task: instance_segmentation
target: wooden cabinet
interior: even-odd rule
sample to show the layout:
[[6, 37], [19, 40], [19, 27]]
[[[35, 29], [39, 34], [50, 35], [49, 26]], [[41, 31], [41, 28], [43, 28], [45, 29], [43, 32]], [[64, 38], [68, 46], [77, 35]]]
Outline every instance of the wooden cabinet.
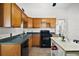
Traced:
[[28, 28], [32, 28], [33, 24], [32, 22], [32, 18], [30, 17], [28, 17]]
[[55, 28], [56, 26], [56, 18], [51, 18], [50, 17], [49, 22], [51, 28]]
[[4, 8], [2, 3], [0, 3], [0, 27], [3, 27], [3, 23], [4, 21], [3, 18], [4, 20], [3, 15], [4, 15], [3, 12]]
[[42, 21], [44, 23], [46, 23], [46, 28], [52, 28], [56, 27], [56, 18], [43, 18]]
[[28, 22], [28, 18], [26, 14], [24, 13], [22, 13], [22, 17], [23, 23], [23, 28], [27, 28], [28, 26], [27, 27]]
[[29, 53], [31, 53], [32, 45], [32, 37], [33, 36], [29, 37], [28, 45], [29, 47], [28, 46], [29, 50]]
[[4, 27], [11, 27], [11, 4], [9, 3], [5, 3], [4, 6]]
[[40, 28], [41, 26], [41, 20], [43, 19], [39, 18], [33, 18], [33, 28]]
[[21, 25], [21, 12], [22, 12], [20, 8], [15, 4], [12, 4], [12, 27], [20, 27]]
[[22, 12], [20, 8], [14, 3], [0, 3], [0, 27], [20, 27], [21, 25], [22, 20], [21, 19], [21, 14]]
[[1, 56], [20, 56], [21, 54], [21, 49], [20, 44], [1, 44]]
[[40, 45], [40, 34], [33, 34], [32, 39], [32, 45], [36, 47], [36, 46], [39, 47]]
[[40, 27], [47, 28], [52, 28], [56, 27], [56, 18], [35, 18], [31, 19], [33, 20], [33, 27], [36, 28], [42, 28]]
[[11, 4], [9, 3], [4, 3], [6, 4], [0, 3], [0, 27], [11, 27]]

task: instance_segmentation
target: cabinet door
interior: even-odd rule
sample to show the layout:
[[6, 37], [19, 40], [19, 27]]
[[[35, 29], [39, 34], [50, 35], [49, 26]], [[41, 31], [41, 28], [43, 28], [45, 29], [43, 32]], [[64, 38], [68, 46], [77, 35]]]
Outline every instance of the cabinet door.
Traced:
[[37, 45], [39, 48], [40, 44], [40, 34], [33, 34], [32, 41], [32, 45], [36, 47]]
[[4, 22], [3, 24], [4, 21], [2, 20], [4, 20], [3, 15], [3, 5], [4, 4], [0, 3], [0, 27], [3, 27]]
[[33, 27], [36, 28], [40, 28], [41, 26], [41, 20], [43, 19], [39, 18], [33, 18]]
[[19, 44], [2, 44], [1, 47], [1, 56], [20, 56], [21, 54], [21, 48]]
[[31, 53], [32, 45], [32, 37], [33, 36], [29, 37], [29, 43], [28, 41], [29, 49], [29, 53]]
[[12, 27], [20, 27], [21, 25], [21, 11], [19, 7], [15, 4], [12, 4]]
[[27, 26], [28, 22], [27, 24], [28, 21], [28, 18], [25, 13], [22, 13], [22, 17], [23, 23], [23, 28], [27, 28], [28, 24]]
[[32, 28], [32, 18], [30, 17], [28, 17], [28, 28]]
[[50, 19], [46, 18], [42, 18], [42, 22], [41, 27], [48, 28], [49, 28], [49, 21], [48, 20]]
[[4, 27], [11, 27], [11, 4], [9, 3], [4, 3]]
[[49, 18], [49, 23], [51, 28], [57, 27], [56, 26], [56, 18]]

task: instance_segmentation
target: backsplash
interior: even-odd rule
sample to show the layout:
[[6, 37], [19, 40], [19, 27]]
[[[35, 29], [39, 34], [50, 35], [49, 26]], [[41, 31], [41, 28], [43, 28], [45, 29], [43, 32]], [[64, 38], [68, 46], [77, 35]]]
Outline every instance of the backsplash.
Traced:
[[25, 33], [30, 32], [40, 32], [40, 30], [49, 30], [51, 32], [55, 32], [55, 29], [53, 28], [27, 28], [29, 29], [25, 28], [27, 29], [19, 28], [2, 28], [1, 26], [0, 31], [0, 39], [8, 37], [10, 37], [10, 33], [12, 33], [12, 37], [13, 36], [23, 33], [24, 30]]
[[26, 32], [40, 32], [40, 30], [49, 30], [51, 32], [55, 32], [55, 28], [28, 28], [27, 30], [27, 28], [23, 30]]
[[0, 31], [0, 39], [8, 37], [10, 37], [10, 33], [12, 33], [12, 36], [17, 35], [21, 33], [23, 33], [23, 28], [2, 28], [1, 26]]

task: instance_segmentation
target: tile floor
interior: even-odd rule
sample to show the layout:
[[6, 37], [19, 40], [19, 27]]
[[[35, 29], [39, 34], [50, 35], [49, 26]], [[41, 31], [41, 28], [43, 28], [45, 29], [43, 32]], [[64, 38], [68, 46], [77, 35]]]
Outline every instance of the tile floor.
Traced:
[[51, 48], [43, 48], [37, 47], [33, 47], [31, 51], [30, 52], [29, 56], [51, 56]]

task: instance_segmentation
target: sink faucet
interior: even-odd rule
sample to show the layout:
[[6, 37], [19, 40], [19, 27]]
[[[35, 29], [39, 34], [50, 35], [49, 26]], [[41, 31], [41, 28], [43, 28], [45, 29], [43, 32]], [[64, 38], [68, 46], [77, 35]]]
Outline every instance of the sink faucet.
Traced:
[[12, 33], [10, 33], [10, 37], [12, 40]]

